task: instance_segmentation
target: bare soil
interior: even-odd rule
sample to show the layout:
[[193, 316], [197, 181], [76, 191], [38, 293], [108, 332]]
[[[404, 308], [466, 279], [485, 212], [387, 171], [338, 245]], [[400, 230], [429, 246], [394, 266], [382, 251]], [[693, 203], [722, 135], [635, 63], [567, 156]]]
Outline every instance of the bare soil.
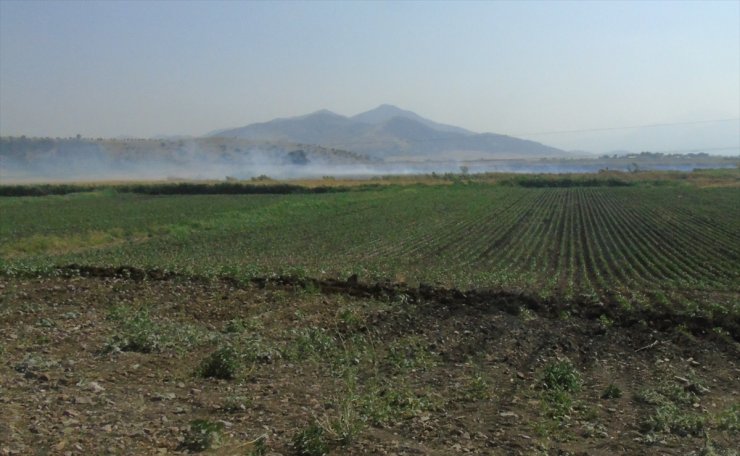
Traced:
[[[197, 451], [197, 419], [214, 425], [206, 454], [312, 454], [296, 437], [313, 425], [322, 433], [314, 454], [503, 454], [666, 454], [736, 454], [740, 441], [740, 348], [735, 335], [722, 328], [695, 331], [688, 325], [671, 322], [625, 322], [589, 312], [538, 312], [537, 304], [512, 296], [482, 295], [470, 300], [451, 290], [441, 298], [432, 292], [384, 291], [383, 287], [334, 287], [324, 284], [264, 280], [253, 283], [190, 280], [180, 277], [124, 277], [118, 274], [98, 274], [103, 277], [0, 278], [0, 454], [185, 454]], [[232, 379], [203, 378], [201, 366], [219, 347], [232, 347], [238, 355]], [[554, 366], [570, 367], [578, 387], [555, 389], [547, 379]]]

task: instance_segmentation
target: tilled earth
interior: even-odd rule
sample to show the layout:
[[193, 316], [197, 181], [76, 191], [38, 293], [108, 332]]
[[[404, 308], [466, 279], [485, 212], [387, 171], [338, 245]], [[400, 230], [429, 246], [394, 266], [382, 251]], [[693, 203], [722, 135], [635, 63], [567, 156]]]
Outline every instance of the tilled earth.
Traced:
[[[325, 293], [311, 286], [194, 281], [182, 279], [145, 280], [117, 277], [0, 278], [0, 454], [182, 454], [203, 451], [213, 454], [598, 454], [735, 455], [740, 444], [740, 350], [735, 335], [719, 328], [698, 334], [681, 325], [657, 332], [649, 322], [621, 326], [607, 318], [583, 318], [563, 312], [557, 319], [514, 306], [449, 304], [402, 294], [391, 296], [352, 296], [341, 292]], [[221, 364], [205, 365], [215, 351], [221, 354]]]

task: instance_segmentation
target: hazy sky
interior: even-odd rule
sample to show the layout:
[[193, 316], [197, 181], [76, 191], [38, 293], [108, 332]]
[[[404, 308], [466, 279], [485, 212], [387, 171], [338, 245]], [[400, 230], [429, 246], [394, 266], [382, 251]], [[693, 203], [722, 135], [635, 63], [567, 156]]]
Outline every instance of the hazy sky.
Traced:
[[653, 147], [669, 149], [685, 145], [666, 127], [610, 132], [540, 135], [534, 133], [721, 119], [736, 119], [681, 127], [685, 137], [701, 137], [702, 147], [738, 146], [740, 131], [740, 1], [661, 2], [388, 2], [120, 2], [0, 1], [0, 135], [65, 136], [100, 136], [177, 134], [200, 135], [213, 130], [306, 113], [325, 108], [349, 116], [387, 102], [432, 119], [474, 130], [517, 135], [572, 149], [595, 141], [594, 149], [616, 149], [631, 136], [647, 133], [664, 137]]

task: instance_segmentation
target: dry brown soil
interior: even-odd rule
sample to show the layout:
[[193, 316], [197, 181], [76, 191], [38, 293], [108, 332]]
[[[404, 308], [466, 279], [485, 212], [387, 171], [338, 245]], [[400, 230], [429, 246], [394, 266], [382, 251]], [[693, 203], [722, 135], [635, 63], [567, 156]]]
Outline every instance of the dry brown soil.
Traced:
[[[655, 331], [650, 324], [622, 326], [605, 319], [562, 315], [558, 319], [527, 310], [505, 312], [498, 306], [451, 304], [415, 296], [359, 296], [285, 284], [184, 280], [137, 280], [119, 277], [0, 278], [0, 454], [183, 454], [195, 451], [193, 420], [208, 420], [216, 429], [210, 454], [299, 454], [295, 436], [315, 423], [330, 454], [494, 454], [667, 454], [735, 454], [739, 445], [740, 349], [732, 334], [722, 330], [696, 334], [681, 326]], [[224, 345], [233, 347], [238, 361], [234, 379], [204, 378], [197, 373], [205, 358]], [[577, 372], [581, 387], [558, 394], [545, 385], [548, 369], [570, 363]], [[151, 343], [150, 351], [125, 346], [136, 334]], [[610, 386], [613, 397], [602, 397]]]

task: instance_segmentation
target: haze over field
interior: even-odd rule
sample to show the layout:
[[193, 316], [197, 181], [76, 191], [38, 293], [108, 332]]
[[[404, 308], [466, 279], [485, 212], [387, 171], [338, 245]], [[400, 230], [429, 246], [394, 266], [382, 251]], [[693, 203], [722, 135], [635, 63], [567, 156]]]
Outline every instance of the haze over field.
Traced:
[[[315, 2], [27, 2], [1, 1], [0, 6], [0, 135], [6, 138], [82, 138], [84, 147], [70, 151], [75, 141], [35, 143], [19, 153], [20, 143], [0, 151], [0, 178], [16, 177], [16, 168], [26, 175], [67, 178], [114, 167], [125, 176], [223, 176], [238, 166], [245, 177], [281, 170], [288, 154], [304, 150], [319, 175], [321, 163], [366, 163], [434, 160], [448, 163], [420, 170], [455, 171], [465, 160], [586, 156], [640, 151], [740, 155], [740, 2], [535, 2], [443, 3], [379, 2], [357, 3]], [[149, 142], [121, 145], [130, 138], [154, 138]], [[421, 168], [387, 168], [375, 171], [413, 171]], [[217, 145], [218, 140], [243, 142]]]

